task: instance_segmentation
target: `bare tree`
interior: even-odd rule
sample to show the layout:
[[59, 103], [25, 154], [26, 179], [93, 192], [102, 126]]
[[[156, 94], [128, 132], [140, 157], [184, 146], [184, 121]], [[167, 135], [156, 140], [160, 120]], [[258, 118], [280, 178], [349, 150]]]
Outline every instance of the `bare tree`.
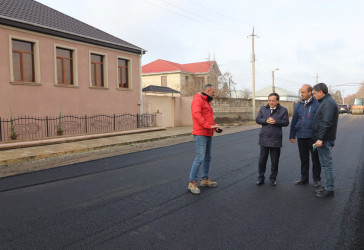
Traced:
[[343, 100], [342, 102], [342, 96], [340, 91], [338, 90], [334, 93], [330, 93], [333, 98], [336, 102], [338, 104], [342, 104]]
[[244, 87], [242, 91], [242, 98], [245, 99], [249, 99], [251, 94], [252, 94], [252, 92], [250, 88]]
[[[355, 97], [356, 98], [364, 98], [364, 85], [362, 85], [356, 93], [348, 96], [346, 97], [345, 98], [345, 103], [349, 104], [351, 106], [353, 105]], [[360, 83], [363, 84], [364, 84], [364, 82]]]
[[216, 93], [217, 97], [227, 97], [231, 98], [232, 96], [232, 94], [235, 90], [235, 86], [236, 84], [233, 79], [231, 73], [227, 71], [216, 79], [216, 83], [217, 89]]

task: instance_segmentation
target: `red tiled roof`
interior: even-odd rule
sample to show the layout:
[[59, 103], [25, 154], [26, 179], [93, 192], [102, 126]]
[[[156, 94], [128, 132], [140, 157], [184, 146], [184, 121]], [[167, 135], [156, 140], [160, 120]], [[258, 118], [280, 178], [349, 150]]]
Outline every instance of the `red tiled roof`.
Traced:
[[209, 72], [211, 67], [215, 64], [215, 61], [209, 61], [194, 63], [184, 64], [180, 64], [160, 59], [157, 60], [143, 66], [142, 68], [142, 72], [143, 74], [156, 73], [168, 72], [179, 71], [183, 71], [191, 73], [205, 73]]

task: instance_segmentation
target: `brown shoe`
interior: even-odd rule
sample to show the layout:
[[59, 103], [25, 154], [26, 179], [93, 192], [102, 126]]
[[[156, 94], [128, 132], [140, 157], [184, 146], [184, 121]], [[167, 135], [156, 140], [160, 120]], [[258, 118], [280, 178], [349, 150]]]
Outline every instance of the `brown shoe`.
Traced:
[[207, 179], [201, 180], [200, 185], [201, 186], [213, 187], [217, 187], [218, 186], [217, 182], [215, 182], [211, 181], [208, 177]]
[[200, 194], [200, 190], [197, 186], [197, 181], [190, 181], [188, 186], [188, 190], [189, 190], [194, 194]]

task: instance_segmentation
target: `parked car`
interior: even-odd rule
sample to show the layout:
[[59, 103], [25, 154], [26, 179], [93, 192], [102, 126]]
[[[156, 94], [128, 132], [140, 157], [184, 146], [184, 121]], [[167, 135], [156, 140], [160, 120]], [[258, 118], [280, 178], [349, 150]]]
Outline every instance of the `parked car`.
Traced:
[[344, 104], [342, 105], [338, 105], [338, 110], [339, 114], [348, 113], [349, 115], [349, 105]]

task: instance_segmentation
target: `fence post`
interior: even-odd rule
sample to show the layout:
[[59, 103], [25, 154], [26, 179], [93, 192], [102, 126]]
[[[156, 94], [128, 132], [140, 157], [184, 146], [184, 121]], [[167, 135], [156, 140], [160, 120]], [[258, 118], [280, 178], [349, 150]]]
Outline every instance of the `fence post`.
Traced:
[[114, 131], [116, 130], [116, 126], [115, 128], [116, 122], [116, 115], [114, 113]]
[[140, 117], [138, 113], [137, 114], [137, 128], [140, 128]]
[[49, 137], [49, 123], [48, 116], [46, 116], [46, 136]]
[[2, 141], [2, 125], [1, 116], [0, 119], [0, 141]]
[[87, 133], [88, 132], [87, 129], [87, 115], [85, 115], [85, 132]]

